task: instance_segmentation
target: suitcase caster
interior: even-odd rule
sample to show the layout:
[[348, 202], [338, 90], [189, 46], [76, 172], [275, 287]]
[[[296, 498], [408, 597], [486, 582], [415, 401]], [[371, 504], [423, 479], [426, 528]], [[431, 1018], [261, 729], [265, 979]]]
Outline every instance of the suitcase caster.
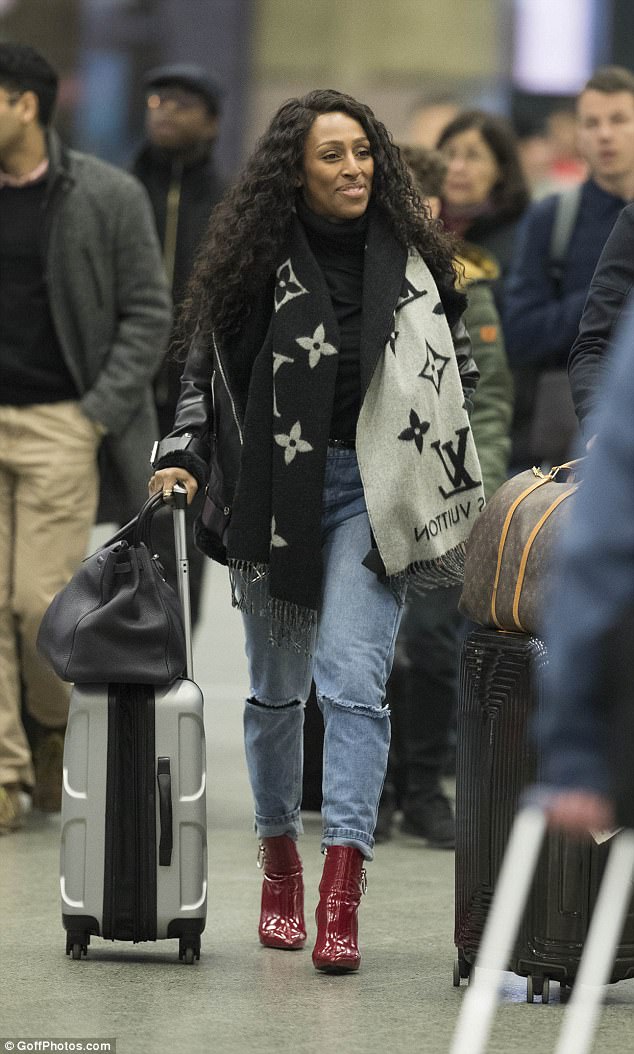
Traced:
[[472, 969], [471, 964], [459, 953], [457, 957], [454, 959], [453, 970], [453, 987], [459, 987], [463, 979], [470, 980]]
[[83, 957], [87, 957], [87, 950], [90, 938], [84, 934], [79, 935], [72, 934], [67, 936], [66, 947], [66, 954], [71, 956], [72, 960], [79, 960]]
[[527, 977], [527, 992], [526, 1001], [533, 1004], [535, 995], [541, 996], [541, 1002], [546, 1005], [549, 1001], [550, 995], [550, 981], [549, 977], [535, 976], [529, 974]]
[[527, 977], [526, 986], [526, 1001], [533, 1004], [535, 993], [536, 995], [534, 982], [533, 975], [529, 974]]
[[189, 965], [200, 959], [200, 939], [194, 944], [183, 941], [179, 941], [179, 959]]

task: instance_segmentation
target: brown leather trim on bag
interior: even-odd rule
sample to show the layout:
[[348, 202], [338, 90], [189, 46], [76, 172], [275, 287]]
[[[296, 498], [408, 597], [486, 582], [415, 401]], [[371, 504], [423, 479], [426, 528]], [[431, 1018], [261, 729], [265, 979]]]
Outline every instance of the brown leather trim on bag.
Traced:
[[558, 497], [545, 512], [533, 528], [528, 538], [522, 554], [514, 595], [513, 610], [513, 620], [519, 632], [526, 632], [519, 618], [519, 607], [526, 568], [534, 540], [544, 524], [558, 506], [578, 489], [578, 485]]
[[491, 598], [491, 614], [492, 620], [499, 629], [504, 629], [497, 617], [496, 608], [497, 591], [500, 577], [504, 549], [511, 522], [514, 514], [517, 508], [526, 497], [536, 489], [549, 481], [549, 477], [545, 477], [539, 479], [519, 495], [512, 504], [508, 511], [503, 526], [498, 551], [497, 563]]

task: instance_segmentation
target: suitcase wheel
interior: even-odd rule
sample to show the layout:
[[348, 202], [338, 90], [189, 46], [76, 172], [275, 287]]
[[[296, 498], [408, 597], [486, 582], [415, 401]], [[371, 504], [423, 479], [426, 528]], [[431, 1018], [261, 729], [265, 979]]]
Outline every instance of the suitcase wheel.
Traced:
[[200, 959], [200, 939], [194, 942], [182, 940], [179, 943], [179, 959], [189, 965]]
[[87, 957], [87, 951], [90, 938], [87, 934], [78, 934], [76, 933], [67, 935], [66, 948], [66, 954], [71, 956], [72, 960], [80, 960], [82, 956]]
[[550, 991], [550, 979], [546, 976], [528, 974], [527, 979], [527, 994], [526, 999], [528, 1003], [533, 1003], [536, 995], [541, 997], [541, 1002], [546, 1005], [549, 1001]]
[[459, 952], [458, 956], [454, 959], [453, 968], [453, 987], [459, 987], [463, 978], [470, 980], [472, 971], [472, 966]]

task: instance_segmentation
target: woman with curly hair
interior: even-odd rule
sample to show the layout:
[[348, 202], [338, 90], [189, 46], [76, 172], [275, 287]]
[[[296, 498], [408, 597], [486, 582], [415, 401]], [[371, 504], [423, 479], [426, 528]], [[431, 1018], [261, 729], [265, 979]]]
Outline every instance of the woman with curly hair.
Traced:
[[234, 187], [217, 208], [190, 287], [189, 320], [194, 329], [172, 434], [160, 445], [149, 489], [169, 495], [176, 481], [184, 482], [189, 496], [208, 485], [195, 541], [209, 556], [228, 565], [234, 603], [243, 613], [250, 681], [244, 716], [245, 745], [264, 875], [258, 938], [267, 947], [293, 949], [305, 944], [302, 868], [296, 845], [301, 828], [303, 710], [314, 677], [325, 729], [323, 789], [323, 865], [313, 961], [318, 970], [341, 973], [358, 970], [357, 911], [365, 880], [364, 862], [372, 859], [377, 808], [387, 764], [390, 728], [384, 693], [408, 582], [447, 587], [461, 578], [464, 541], [483, 502], [480, 473], [465, 406], [478, 378], [461, 318], [465, 298], [455, 289], [451, 240], [429, 220], [389, 134], [368, 107], [337, 91], [320, 90], [282, 104]]

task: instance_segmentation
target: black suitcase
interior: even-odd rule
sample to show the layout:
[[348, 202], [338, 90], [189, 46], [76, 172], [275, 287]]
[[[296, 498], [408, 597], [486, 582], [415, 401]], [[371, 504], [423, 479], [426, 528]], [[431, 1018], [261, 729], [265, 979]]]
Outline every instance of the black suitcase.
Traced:
[[[456, 789], [456, 839], [455, 942], [458, 954], [454, 966], [454, 985], [468, 977], [475, 959], [502, 860], [522, 790], [540, 779], [539, 763], [530, 736], [530, 718], [542, 705], [543, 673], [548, 660], [544, 643], [536, 638], [498, 630], [476, 629], [464, 642], [461, 656]], [[528, 902], [508, 968], [527, 979], [527, 1001], [538, 995], [548, 1002], [550, 978], [570, 987], [578, 970], [582, 950], [609, 851], [609, 844], [582, 843], [551, 832], [545, 839]], [[634, 977], [634, 905], [630, 904], [610, 981]]]

